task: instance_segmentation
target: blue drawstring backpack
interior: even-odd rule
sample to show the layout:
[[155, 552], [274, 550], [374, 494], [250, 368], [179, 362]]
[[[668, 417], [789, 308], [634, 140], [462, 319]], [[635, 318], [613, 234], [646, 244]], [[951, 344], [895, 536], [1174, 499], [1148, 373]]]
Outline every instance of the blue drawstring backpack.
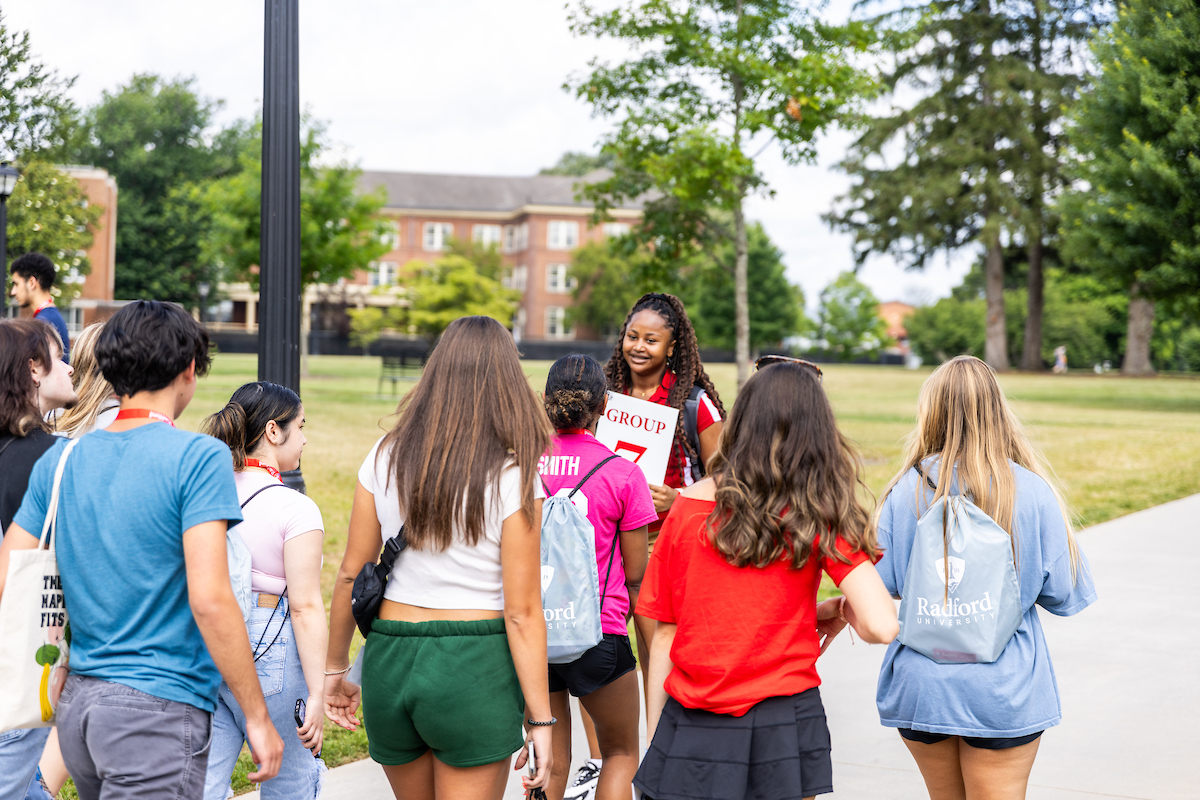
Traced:
[[[601, 614], [603, 602], [598, 576], [594, 526], [570, 499], [605, 464], [619, 456], [613, 455], [599, 462], [567, 496], [548, 496], [543, 505], [541, 533], [541, 581], [544, 615], [547, 627], [547, 656], [550, 664], [567, 664], [576, 660], [603, 640]], [[617, 547], [615, 535], [605, 580], [606, 586]]]
[[[1016, 572], [1012, 540], [1008, 533], [964, 495], [952, 495], [936, 500], [920, 518], [905, 577], [904, 592], [899, 612], [900, 642], [939, 663], [991, 663], [998, 659], [1022, 620], [1020, 588]], [[936, 485], [917, 468], [918, 472], [936, 492]]]

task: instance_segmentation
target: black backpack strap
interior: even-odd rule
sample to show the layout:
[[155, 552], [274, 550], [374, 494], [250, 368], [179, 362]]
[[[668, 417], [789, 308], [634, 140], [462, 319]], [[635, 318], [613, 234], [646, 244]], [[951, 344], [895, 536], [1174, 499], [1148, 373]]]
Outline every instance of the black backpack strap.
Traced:
[[253, 493], [244, 501], [239, 505], [243, 510], [249, 502], [263, 492], [275, 487], [290, 488], [281, 483], [273, 483], [259, 489]]
[[922, 471], [919, 463], [915, 465], [914, 464], [914, 468], [922, 478], [924, 478], [926, 482], [933, 491], [937, 492], [937, 485]]
[[595, 465], [584, 477], [579, 483], [568, 495], [568, 499], [572, 498], [593, 475], [603, 466], [613, 460], [620, 457], [614, 454], [604, 459]]
[[700, 443], [698, 427], [698, 413], [700, 402], [700, 396], [705, 392], [701, 386], [693, 385], [685, 402], [683, 412], [684, 432], [688, 442], [696, 454], [696, 460], [692, 465], [692, 476], [694, 481], [704, 478], [705, 470], [700, 453]]

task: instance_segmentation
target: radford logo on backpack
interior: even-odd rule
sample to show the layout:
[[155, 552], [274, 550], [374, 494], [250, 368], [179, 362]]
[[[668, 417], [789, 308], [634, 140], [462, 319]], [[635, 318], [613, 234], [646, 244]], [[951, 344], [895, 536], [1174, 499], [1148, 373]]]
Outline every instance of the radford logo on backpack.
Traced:
[[[920, 518], [907, 570], [899, 615], [901, 643], [940, 663], [989, 663], [997, 660], [1017, 629], [1023, 616], [1011, 536], [964, 495], [952, 495], [937, 499]], [[928, 485], [936, 491], [936, 485], [916, 467]]]
[[[541, 533], [541, 580], [544, 614], [547, 626], [547, 655], [549, 663], [562, 664], [573, 662], [603, 639], [601, 615], [604, 599], [599, 582], [594, 526], [572, 501], [583, 485], [603, 466], [619, 456], [613, 455], [596, 464], [570, 493], [551, 496], [544, 502]], [[615, 532], [605, 580], [606, 587], [617, 545]]]

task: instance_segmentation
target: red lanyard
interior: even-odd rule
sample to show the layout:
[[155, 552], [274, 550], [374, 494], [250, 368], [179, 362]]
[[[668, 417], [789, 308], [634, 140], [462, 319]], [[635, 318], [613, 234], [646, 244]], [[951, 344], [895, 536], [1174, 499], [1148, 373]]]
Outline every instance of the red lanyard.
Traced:
[[244, 460], [247, 467], [256, 467], [264, 470], [276, 479], [282, 481], [280, 471], [274, 467], [267, 464], [257, 459], [252, 458], [248, 458]]
[[132, 409], [123, 409], [117, 413], [116, 420], [139, 418], [148, 418], [155, 421], [166, 423], [176, 428], [175, 422], [170, 417], [157, 411], [146, 409]]
[[49, 307], [53, 306], [54, 304], [52, 300], [47, 300], [33, 312], [32, 316], [36, 318], [40, 312]]
[[571, 434], [592, 435], [590, 431], [585, 429], [573, 428], [559, 429], [558, 432], [560, 434]]

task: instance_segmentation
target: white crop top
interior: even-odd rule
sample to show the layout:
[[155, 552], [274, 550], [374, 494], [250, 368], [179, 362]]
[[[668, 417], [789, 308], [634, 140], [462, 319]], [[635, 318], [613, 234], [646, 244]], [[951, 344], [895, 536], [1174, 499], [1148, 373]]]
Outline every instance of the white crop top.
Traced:
[[[502, 472], [497, 484], [488, 488], [485, 497], [485, 517], [484, 534], [476, 546], [468, 546], [461, 538], [461, 531], [455, 530], [455, 541], [442, 552], [406, 548], [397, 559], [385, 590], [385, 599], [426, 608], [500, 610], [504, 609], [500, 555], [502, 523], [511, 515], [520, 510], [520, 472], [515, 462], [510, 462]], [[376, 460], [382, 438], [372, 447], [359, 471], [358, 480], [373, 496], [383, 542], [395, 535], [403, 524], [395, 481], [389, 481], [389, 459], [386, 451]], [[535, 498], [545, 497], [539, 482], [535, 482]]]

